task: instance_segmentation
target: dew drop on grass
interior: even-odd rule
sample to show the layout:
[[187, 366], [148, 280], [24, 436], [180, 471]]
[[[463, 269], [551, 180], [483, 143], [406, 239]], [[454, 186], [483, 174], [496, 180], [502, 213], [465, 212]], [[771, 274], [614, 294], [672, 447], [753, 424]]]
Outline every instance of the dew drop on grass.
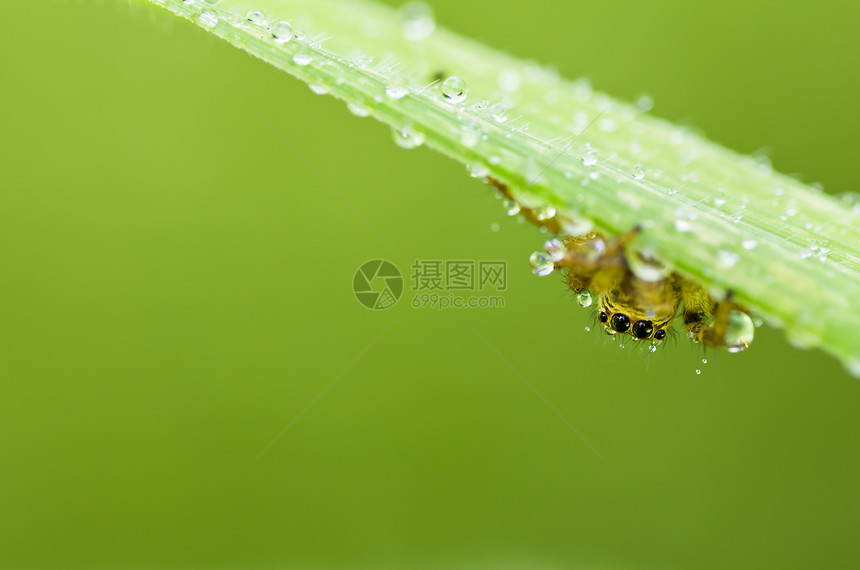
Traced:
[[731, 268], [735, 266], [739, 258], [737, 253], [726, 250], [720, 250], [717, 254], [717, 261], [718, 265], [722, 268], [727, 269]]
[[388, 97], [399, 100], [406, 96], [408, 94], [409, 90], [404, 79], [400, 78], [394, 78], [386, 85], [385, 92]]
[[640, 180], [645, 177], [645, 168], [640, 164], [634, 165], [631, 171], [633, 178]]
[[286, 21], [279, 21], [272, 26], [272, 35], [275, 42], [279, 44], [284, 44], [290, 41], [293, 37], [293, 29], [290, 23]]
[[415, 131], [410, 128], [405, 128], [403, 129], [393, 129], [392, 132], [394, 142], [400, 147], [406, 149], [413, 149], [420, 146], [424, 143], [425, 138], [422, 133]]
[[198, 16], [198, 21], [204, 26], [209, 28], [213, 28], [217, 25], [219, 21], [219, 17], [215, 12], [210, 10], [206, 10]]
[[444, 80], [441, 86], [441, 91], [444, 99], [449, 102], [454, 103], [459, 103], [465, 100], [468, 93], [468, 89], [465, 81], [459, 77], [455, 76], [451, 76]]
[[293, 62], [302, 67], [309, 65], [312, 61], [311, 57], [307, 54], [298, 54], [293, 57]]
[[469, 165], [468, 170], [472, 178], [482, 178], [488, 176], [490, 172], [488, 167], [482, 163], [478, 162]]
[[358, 103], [351, 102], [346, 104], [348, 109], [353, 115], [359, 117], [366, 117], [370, 115], [370, 109]]
[[592, 166], [596, 165], [598, 161], [596, 156], [592, 153], [588, 153], [582, 157], [582, 164], [585, 166]]
[[268, 19], [262, 10], [258, 9], [251, 9], [246, 15], [246, 20], [255, 26], [264, 27], [268, 27]]
[[535, 217], [539, 220], [544, 221], [553, 218], [556, 214], [556, 209], [551, 206], [538, 208], [535, 212]]
[[554, 265], [549, 255], [543, 251], [537, 251], [532, 253], [529, 259], [529, 263], [534, 274], [540, 276], [546, 276], [552, 273], [554, 269]]
[[435, 29], [435, 20], [432, 8], [424, 2], [416, 1], [406, 3], [401, 7], [400, 12], [403, 22], [401, 29], [403, 36], [407, 39], [413, 41], [420, 41], [425, 39], [431, 35]]
[[493, 120], [499, 123], [503, 123], [507, 121], [508, 117], [508, 108], [505, 104], [501, 103], [495, 103], [490, 109]]
[[328, 93], [330, 89], [326, 86], [321, 84], [312, 84], [308, 86], [312, 92], [318, 95], [324, 95]]

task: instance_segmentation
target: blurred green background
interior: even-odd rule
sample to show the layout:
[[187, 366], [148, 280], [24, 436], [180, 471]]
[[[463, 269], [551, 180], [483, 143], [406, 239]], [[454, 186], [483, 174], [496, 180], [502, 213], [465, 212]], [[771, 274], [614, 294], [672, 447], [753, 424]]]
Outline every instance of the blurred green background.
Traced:
[[[334, 98], [316, 96], [303, 84], [156, 7], [141, 3], [79, 1], [9, 5], [0, 50], [0, 403], [0, 568], [855, 568], [859, 563], [860, 386], [831, 357], [792, 349], [777, 331], [759, 329], [755, 345], [744, 355], [704, 354], [683, 339], [651, 356], [613, 345], [601, 334], [583, 330], [592, 317], [573, 302], [558, 279], [530, 275], [526, 260], [544, 236], [499, 214], [501, 205], [463, 167], [424, 148], [408, 152], [393, 145], [388, 127], [352, 115]], [[556, 65], [566, 77], [588, 75], [597, 88], [628, 100], [645, 91], [657, 101], [653, 113], [701, 127], [710, 137], [743, 153], [770, 146], [775, 166], [836, 192], [856, 189], [860, 123], [857, 26], [860, 4], [844, 2], [528, 2], [508, 7], [493, 0], [432, 1], [439, 23], [516, 54]], [[414, 259], [507, 259], [509, 283], [504, 309], [437, 311], [410, 307], [410, 292], [390, 311], [369, 312], [352, 297], [352, 275], [361, 263], [383, 256], [406, 273]], [[381, 240], [265, 125], [261, 115], [275, 125], [386, 237]], [[588, 438], [598, 456], [553, 410]]]

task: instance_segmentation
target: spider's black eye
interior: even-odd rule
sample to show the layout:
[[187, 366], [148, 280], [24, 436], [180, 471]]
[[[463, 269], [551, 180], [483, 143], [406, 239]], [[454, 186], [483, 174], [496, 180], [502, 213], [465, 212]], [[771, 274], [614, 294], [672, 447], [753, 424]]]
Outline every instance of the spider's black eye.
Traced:
[[611, 320], [611, 326], [615, 331], [620, 332], [626, 332], [630, 327], [630, 322], [629, 318], [625, 314], [614, 314]]
[[605, 323], [608, 321], [608, 317], [606, 313], [602, 311], [601, 310], [598, 314], [598, 319], [601, 323]]
[[653, 331], [653, 327], [651, 321], [638, 321], [633, 325], [632, 329], [632, 333], [635, 337], [640, 339], [644, 339], [649, 337]]
[[657, 330], [655, 334], [654, 333], [654, 338], [657, 340], [661, 340], [665, 338], [666, 336], [666, 331], [664, 330]]

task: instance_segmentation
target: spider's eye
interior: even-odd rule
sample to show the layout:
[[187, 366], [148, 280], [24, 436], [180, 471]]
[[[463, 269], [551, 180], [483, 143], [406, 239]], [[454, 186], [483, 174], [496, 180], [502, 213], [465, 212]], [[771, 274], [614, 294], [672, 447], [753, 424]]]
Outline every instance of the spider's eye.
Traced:
[[649, 337], [653, 331], [653, 327], [651, 321], [639, 321], [634, 324], [632, 328], [632, 332], [633, 336], [640, 339], [644, 339]]
[[611, 326], [615, 331], [620, 332], [626, 332], [630, 327], [630, 322], [629, 318], [625, 314], [614, 314], [611, 320]]
[[657, 330], [655, 334], [654, 333], [654, 338], [657, 340], [661, 340], [665, 338], [666, 336], [666, 331], [664, 330]]
[[598, 314], [598, 319], [601, 323], [605, 323], [608, 321], [608, 317], [606, 313], [602, 311], [601, 310]]

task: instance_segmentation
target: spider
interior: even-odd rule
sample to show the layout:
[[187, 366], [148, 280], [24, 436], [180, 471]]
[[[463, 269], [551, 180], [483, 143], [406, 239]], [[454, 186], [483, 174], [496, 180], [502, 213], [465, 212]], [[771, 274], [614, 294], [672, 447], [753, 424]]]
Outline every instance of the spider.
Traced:
[[[637, 227], [616, 237], [608, 238], [596, 232], [575, 236], [564, 236], [562, 240], [551, 240], [546, 243], [544, 259], [549, 270], [564, 270], [567, 284], [585, 307], [591, 304], [591, 292], [598, 297], [597, 318], [609, 335], [628, 334], [638, 340], [663, 341], [680, 310], [689, 338], [710, 347], [724, 347], [730, 352], [739, 352], [748, 348], [754, 337], [754, 325], [747, 311], [734, 302], [730, 291], [722, 300], [716, 299], [700, 284], [675, 272], [633, 272], [630, 261], [653, 267], [653, 262], [639, 253], [627, 252], [628, 245], [642, 230]], [[554, 217], [546, 219], [531, 208], [520, 206], [520, 213], [524, 218], [554, 234], [561, 234], [562, 228]], [[507, 199], [515, 200], [508, 186], [490, 177], [488, 182]]]

